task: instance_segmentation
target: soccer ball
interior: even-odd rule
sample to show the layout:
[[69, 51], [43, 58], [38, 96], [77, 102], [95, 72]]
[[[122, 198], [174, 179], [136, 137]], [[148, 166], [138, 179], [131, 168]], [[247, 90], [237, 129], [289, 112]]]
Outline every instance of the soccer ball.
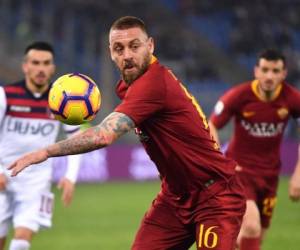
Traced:
[[77, 125], [93, 120], [100, 107], [101, 101], [101, 95], [99, 90], [95, 82], [89, 77], [85, 75], [78, 73], [71, 73], [62, 76], [57, 79], [53, 84], [49, 92], [48, 101], [49, 107], [51, 111], [54, 115], [56, 119], [64, 123], [72, 125]]

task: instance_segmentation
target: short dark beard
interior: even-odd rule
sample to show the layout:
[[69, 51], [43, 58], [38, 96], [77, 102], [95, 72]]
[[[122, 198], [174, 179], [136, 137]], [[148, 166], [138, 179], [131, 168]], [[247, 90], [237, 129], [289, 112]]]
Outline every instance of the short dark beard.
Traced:
[[147, 55], [149, 56], [145, 57], [144, 63], [142, 64], [140, 70], [136, 73], [138, 74], [126, 75], [122, 73], [124, 72], [121, 72], [123, 80], [124, 80], [127, 85], [129, 85], [138, 78], [146, 72], [150, 64], [151, 60], [151, 55]]
[[273, 91], [264, 91], [266, 99], [268, 100], [272, 100], [271, 99], [273, 95]]
[[272, 99], [274, 91], [272, 90], [265, 90], [259, 85], [257, 85], [257, 89], [260, 94], [261, 95], [265, 95], [262, 97], [269, 101], [270, 100]]

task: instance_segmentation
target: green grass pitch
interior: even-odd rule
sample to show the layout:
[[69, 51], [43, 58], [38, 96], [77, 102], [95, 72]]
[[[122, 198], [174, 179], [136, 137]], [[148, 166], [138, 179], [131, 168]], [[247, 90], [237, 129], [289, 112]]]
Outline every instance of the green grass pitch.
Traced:
[[[159, 182], [110, 182], [112, 183], [94, 184], [79, 184], [77, 187], [74, 201], [70, 208], [63, 208], [60, 201], [60, 195], [55, 188], [56, 202], [54, 214], [54, 224], [52, 229], [43, 231], [34, 238], [31, 250], [68, 250], [66, 249], [79, 250], [85, 249], [92, 250], [124, 250], [129, 249], [141, 219], [159, 189]], [[263, 250], [300, 250], [300, 204], [289, 202], [287, 195], [288, 178], [282, 178], [279, 190], [278, 201], [270, 231], [268, 233], [264, 243]]]

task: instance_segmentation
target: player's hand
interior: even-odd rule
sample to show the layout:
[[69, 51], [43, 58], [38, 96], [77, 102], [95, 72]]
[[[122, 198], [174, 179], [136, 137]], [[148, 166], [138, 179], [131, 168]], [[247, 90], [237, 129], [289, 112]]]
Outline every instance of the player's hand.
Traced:
[[11, 176], [15, 176], [24, 169], [29, 166], [33, 164], [36, 164], [44, 161], [48, 159], [48, 155], [46, 150], [45, 149], [41, 149], [43, 150], [36, 151], [25, 155], [18, 159], [7, 168], [10, 170], [12, 170]]
[[1, 191], [5, 190], [7, 182], [7, 180], [6, 176], [2, 173], [0, 175], [0, 191]]
[[64, 206], [66, 207], [70, 205], [72, 201], [75, 187], [75, 184], [68, 179], [66, 178], [62, 178], [59, 182], [57, 187], [59, 188], [57, 189], [62, 189], [62, 195], [61, 199], [63, 203]]
[[300, 199], [300, 176], [293, 174], [290, 180], [289, 185], [289, 196], [292, 201], [299, 201]]

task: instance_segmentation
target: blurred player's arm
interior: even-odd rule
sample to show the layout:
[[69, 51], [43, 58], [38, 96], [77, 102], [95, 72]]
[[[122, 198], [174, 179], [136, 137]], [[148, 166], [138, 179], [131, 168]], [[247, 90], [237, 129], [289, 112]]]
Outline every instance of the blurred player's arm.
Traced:
[[[3, 87], [0, 86], [0, 127], [5, 115], [7, 104], [5, 93]], [[7, 180], [7, 179], [4, 173], [4, 165], [3, 167], [1, 163], [0, 165], [0, 191], [4, 190], [6, 186]], [[0, 156], [1, 159], [1, 155]], [[1, 154], [1, 151], [0, 153]]]
[[[66, 207], [70, 205], [73, 199], [74, 194], [75, 190], [75, 186], [80, 166], [81, 155], [79, 154], [77, 155], [68, 155], [67, 158], [67, 168], [65, 174], [59, 181], [57, 187], [62, 190], [61, 200], [62, 200], [64, 206]], [[64, 132], [68, 135], [68, 139], [75, 135], [79, 134], [81, 126], [77, 126], [65, 125], [63, 127]]]
[[61, 199], [64, 205], [65, 206], [69, 206], [71, 203], [73, 199], [75, 188], [75, 186], [80, 166], [80, 163], [81, 155], [77, 154], [79, 155], [69, 155], [67, 158], [67, 169], [65, 174], [59, 181], [57, 187], [62, 190], [62, 192]]
[[212, 137], [216, 142], [219, 146], [221, 146], [220, 141], [218, 134], [218, 130], [211, 120], [209, 120], [209, 123], [210, 133]]
[[0, 163], [0, 192], [4, 190], [5, 190], [7, 182], [7, 178], [4, 173], [3, 166], [2, 167]]
[[297, 160], [295, 168], [293, 173], [290, 179], [289, 186], [289, 196], [292, 201], [299, 201], [300, 199], [300, 144], [298, 147], [298, 160]]
[[[238, 106], [239, 108], [239, 102], [237, 98], [236, 90], [233, 87], [232, 89], [226, 92], [217, 102], [211, 115], [209, 119], [210, 133], [213, 138], [220, 147], [221, 147], [220, 140], [218, 134], [218, 129], [220, 129], [224, 127], [229, 121], [232, 117], [236, 115], [236, 110]], [[237, 171], [242, 171], [242, 167], [238, 165], [237, 165], [235, 169]]]
[[227, 99], [230, 100], [232, 99], [226, 98], [226, 94], [224, 98], [225, 100], [225, 101], [221, 100], [222, 99], [218, 100], [214, 107], [213, 111], [210, 116], [208, 121], [210, 130], [211, 137], [215, 140], [218, 145], [221, 146], [220, 140], [218, 134], [218, 130], [224, 127], [229, 121], [233, 115], [233, 111], [231, 109], [231, 104], [227, 105], [228, 101], [226, 101]]
[[[292, 175], [291, 176], [289, 183], [289, 189], [288, 187], [289, 196], [292, 201], [300, 201], [300, 145], [299, 143], [298, 150], [298, 158]], [[289, 98], [291, 102], [290, 107], [291, 105], [291, 112], [292, 116], [295, 120], [297, 125], [297, 131], [299, 135], [300, 129], [300, 93], [297, 89]]]
[[51, 157], [61, 156], [66, 155], [83, 153], [91, 151], [105, 147], [113, 143], [117, 139], [135, 127], [133, 120], [125, 114], [117, 112], [114, 112], [109, 115], [97, 126], [92, 127], [81, 133], [71, 138], [58, 142], [47, 147], [34, 152], [28, 154], [20, 158], [8, 167], [12, 170], [11, 176], [14, 176], [22, 170], [30, 165], [42, 162]]

